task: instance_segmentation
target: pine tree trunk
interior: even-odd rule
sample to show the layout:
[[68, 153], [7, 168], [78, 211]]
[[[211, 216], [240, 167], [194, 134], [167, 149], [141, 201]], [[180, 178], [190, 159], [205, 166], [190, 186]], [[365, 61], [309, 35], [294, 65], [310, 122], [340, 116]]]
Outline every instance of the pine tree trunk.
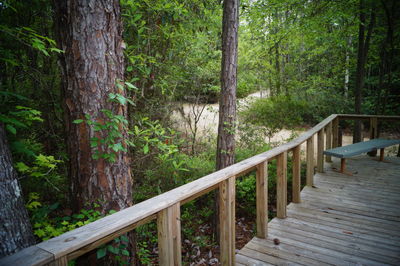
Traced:
[[218, 130], [217, 153], [217, 170], [221, 169], [233, 164], [235, 155], [235, 137], [236, 109], [237, 66], [238, 46], [238, 12], [239, 4], [238, 0], [225, 0], [223, 10], [222, 54], [221, 75], [221, 93], [219, 107], [219, 123]]
[[0, 258], [14, 253], [22, 249], [35, 244], [35, 240], [33, 234], [28, 214], [24, 204], [21, 187], [19, 183], [16, 171], [13, 167], [12, 163], [11, 154], [9, 149], [3, 124], [0, 123], [0, 203]]
[[[86, 123], [74, 124], [73, 121], [79, 119], [85, 119], [85, 115], [90, 115], [92, 121], [103, 123], [109, 120], [102, 111], [104, 109], [111, 110], [117, 115], [127, 116], [127, 107], [108, 101], [108, 94], [113, 93], [125, 94], [116, 88], [116, 83], [124, 78], [124, 66], [122, 30], [119, 1], [113, 1], [99, 0], [95, 1], [71, 0], [64, 1], [55, 1], [59, 45], [65, 52], [61, 58], [63, 81], [62, 85], [64, 110], [69, 161], [69, 174], [72, 184], [72, 194], [76, 211], [83, 208], [85, 204], [100, 203], [103, 213], [112, 210], [119, 210], [132, 205], [132, 183], [128, 155], [122, 151], [117, 153], [116, 162], [113, 163], [103, 159], [94, 159], [95, 148], [91, 147], [90, 142], [92, 138], [103, 139], [107, 137], [107, 131], [99, 131], [95, 132], [93, 126]], [[112, 153], [109, 149], [100, 146], [101, 152], [106, 153]], [[122, 133], [126, 138], [127, 132], [120, 126]]]
[[[216, 168], [217, 170], [222, 169], [230, 165], [234, 164], [235, 158], [235, 138], [236, 116], [236, 99], [237, 77], [238, 36], [239, 18], [239, 0], [225, 0], [223, 4], [223, 19], [222, 42], [221, 82], [221, 92], [219, 106], [219, 121], [217, 143]], [[218, 193], [216, 193], [215, 202], [214, 225], [214, 234], [218, 240], [219, 236], [218, 231], [219, 222], [218, 218], [219, 214], [218, 203], [219, 202]]]
[[[62, 86], [64, 117], [66, 128], [66, 143], [69, 160], [69, 177], [71, 181], [71, 195], [75, 211], [85, 208], [93, 208], [94, 204], [100, 205], [96, 209], [105, 214], [112, 210], [120, 210], [132, 205], [132, 180], [128, 153], [120, 151], [116, 152], [97, 141], [97, 147], [91, 147], [91, 139], [103, 140], [110, 136], [108, 130], [95, 131], [94, 126], [85, 122], [76, 124], [72, 121], [79, 119], [86, 120], [85, 116], [89, 115], [92, 122], [105, 123], [111, 121], [101, 110], [110, 110], [114, 114], [127, 118], [127, 106], [112, 102], [108, 98], [110, 93], [117, 93], [125, 96], [125, 92], [115, 85], [124, 79], [124, 64], [121, 15], [119, 0], [98, 0], [94, 1], [76, 0], [54, 0], [56, 28], [59, 46], [65, 53], [61, 55], [60, 62], [62, 69]], [[116, 157], [114, 162], [102, 158], [96, 159], [92, 157], [98, 150], [102, 154], [109, 154], [114, 153]], [[120, 124], [118, 128], [124, 137], [113, 141], [126, 147], [124, 140], [127, 136], [127, 130]], [[96, 257], [92, 255], [89, 262], [80, 261], [80, 264], [93, 263]], [[111, 264], [108, 259], [104, 264]]]

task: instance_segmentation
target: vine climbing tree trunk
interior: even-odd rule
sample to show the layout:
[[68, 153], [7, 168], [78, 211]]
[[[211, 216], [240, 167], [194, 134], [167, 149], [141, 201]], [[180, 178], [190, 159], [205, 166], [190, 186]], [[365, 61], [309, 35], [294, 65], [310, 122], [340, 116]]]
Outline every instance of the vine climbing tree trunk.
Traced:
[[[235, 154], [236, 99], [237, 77], [238, 38], [239, 16], [239, 0], [225, 0], [223, 3], [223, 19], [222, 42], [221, 82], [221, 92], [219, 104], [219, 118], [217, 146], [216, 166], [217, 170], [222, 169], [230, 165], [234, 164]], [[215, 224], [218, 225], [218, 198], [216, 201], [216, 206]]]
[[35, 243], [35, 242], [28, 214], [25, 208], [21, 187], [19, 183], [16, 171], [13, 167], [12, 163], [11, 154], [9, 149], [3, 124], [0, 123], [0, 203], [0, 258], [14, 253]]
[[[132, 205], [132, 184], [129, 159], [124, 139], [127, 137], [127, 130], [122, 121], [127, 118], [127, 106], [116, 102], [109, 99], [110, 94], [125, 97], [125, 91], [116, 83], [121, 83], [124, 78], [124, 64], [121, 15], [119, 0], [98, 0], [94, 1], [78, 0], [54, 0], [57, 38], [59, 45], [64, 52], [61, 56], [63, 102], [66, 130], [66, 141], [69, 158], [69, 175], [71, 182], [71, 194], [75, 211], [85, 207], [90, 209], [94, 206], [105, 215], [111, 210], [120, 210]], [[112, 129], [98, 128], [94, 123], [104, 124], [112, 122], [115, 129], [123, 135], [112, 138]]]

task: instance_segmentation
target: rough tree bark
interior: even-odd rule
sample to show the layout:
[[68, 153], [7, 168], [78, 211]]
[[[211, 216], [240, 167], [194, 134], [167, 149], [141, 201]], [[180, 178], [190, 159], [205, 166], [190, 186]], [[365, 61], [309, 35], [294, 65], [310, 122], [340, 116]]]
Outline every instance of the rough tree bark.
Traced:
[[235, 137], [236, 109], [237, 68], [238, 44], [238, 19], [239, 0], [225, 0], [223, 6], [223, 20], [222, 43], [221, 83], [221, 93], [219, 105], [219, 120], [217, 146], [217, 170], [224, 168], [234, 163], [235, 151]]
[[18, 180], [16, 171], [13, 167], [12, 163], [11, 154], [9, 149], [3, 124], [0, 123], [0, 203], [0, 258], [14, 253], [22, 249], [33, 245], [35, 242], [28, 214], [25, 208], [21, 187]]
[[[102, 112], [103, 109], [112, 110], [115, 114], [127, 116], [127, 107], [108, 101], [108, 93], [117, 93], [124, 94], [124, 92], [117, 89], [116, 84], [119, 80], [123, 80], [124, 72], [124, 66], [122, 30], [119, 1], [101, 0], [94, 1], [80, 0], [66, 0], [62, 1], [54, 1], [57, 21], [57, 29], [59, 45], [65, 52], [61, 57], [60, 62], [62, 66], [62, 86], [66, 128], [67, 146], [69, 157], [69, 174], [72, 184], [72, 194], [75, 208], [78, 210], [91, 203], [101, 203], [101, 208], [104, 213], [112, 209], [119, 210], [132, 205], [132, 183], [128, 155], [122, 151], [117, 153], [116, 162], [112, 163], [103, 159], [92, 159], [96, 149], [91, 147], [90, 138], [102, 139], [107, 137], [107, 132], [95, 132], [92, 126], [86, 123], [74, 124], [73, 121], [77, 119], [85, 119], [85, 115], [90, 115], [92, 120], [103, 123], [108, 119]], [[112, 152], [103, 147], [99, 147], [103, 153]], [[122, 133], [126, 136], [126, 131], [121, 127]]]
[[[238, 38], [239, 16], [239, 0], [225, 0], [223, 3], [223, 19], [222, 42], [221, 81], [221, 92], [219, 104], [219, 119], [217, 143], [217, 147], [216, 166], [217, 170], [222, 169], [230, 165], [234, 164], [235, 154], [236, 99], [237, 77]], [[216, 237], [219, 238], [218, 231], [218, 217], [219, 213], [218, 208], [218, 193], [216, 193], [216, 210], [214, 218], [215, 225], [214, 228]]]
[[[98, 142], [98, 147], [91, 147], [91, 138], [103, 139], [108, 136], [108, 131], [94, 131], [94, 126], [87, 123], [76, 124], [72, 121], [79, 119], [85, 119], [85, 115], [90, 115], [90, 120], [103, 123], [109, 120], [102, 111], [103, 109], [110, 110], [113, 114], [127, 117], [127, 107], [113, 102], [108, 101], [108, 95], [115, 92], [125, 96], [125, 91], [118, 89], [116, 84], [124, 79], [124, 64], [121, 15], [119, 0], [54, 0], [56, 28], [58, 44], [64, 52], [59, 59], [62, 67], [62, 85], [64, 117], [66, 128], [66, 144], [69, 157], [69, 175], [71, 182], [71, 195], [75, 211], [85, 207], [93, 208], [94, 203], [100, 204], [99, 210], [105, 215], [110, 210], [120, 210], [132, 205], [132, 181], [128, 154], [121, 151], [117, 152], [115, 163], [101, 158], [97, 159], [92, 158], [97, 149], [102, 153], [112, 153], [112, 151]], [[119, 131], [126, 137], [127, 133], [123, 126], [119, 126]], [[126, 146], [123, 140], [117, 141]]]
[[[375, 23], [375, 13], [374, 6], [371, 7], [371, 11], [370, 20], [368, 27], [367, 35], [365, 38], [365, 25], [366, 21], [365, 8], [365, 4], [364, 0], [360, 0], [359, 5], [360, 19], [358, 40], [358, 44], [357, 67], [356, 72], [355, 97], [355, 114], [361, 114], [362, 93], [362, 89], [364, 85], [365, 69], [365, 65], [367, 58], [372, 31]], [[361, 131], [361, 121], [356, 121], [353, 134], [353, 143], [362, 141]]]

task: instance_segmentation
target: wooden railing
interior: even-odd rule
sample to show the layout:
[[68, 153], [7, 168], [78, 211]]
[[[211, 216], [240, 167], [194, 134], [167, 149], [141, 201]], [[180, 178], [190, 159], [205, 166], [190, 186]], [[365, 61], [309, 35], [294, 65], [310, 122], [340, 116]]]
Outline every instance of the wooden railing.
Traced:
[[[235, 178], [256, 169], [256, 213], [257, 237], [266, 239], [268, 232], [268, 179], [267, 175], [268, 161], [277, 160], [277, 217], [282, 219], [286, 218], [287, 194], [287, 161], [288, 153], [292, 153], [293, 170], [293, 181], [292, 198], [294, 203], [300, 203], [300, 189], [301, 185], [300, 176], [301, 164], [300, 145], [306, 142], [306, 186], [313, 186], [314, 166], [314, 136], [317, 135], [316, 171], [323, 172], [324, 166], [324, 148], [338, 147], [341, 142], [339, 131], [339, 120], [363, 120], [368, 119], [370, 123], [370, 138], [377, 137], [378, 120], [400, 120], [400, 116], [342, 115], [333, 114], [294, 140], [263, 153], [257, 155], [162, 194], [84, 226], [59, 236], [32, 246], [0, 260], [0, 265], [67, 265], [69, 261], [98, 247], [135, 228], [157, 218], [158, 233], [159, 259], [159, 265], [181, 265], [181, 239], [180, 206], [219, 187], [220, 229], [220, 260], [223, 265], [234, 265], [235, 255]], [[326, 161], [332, 160], [327, 156]]]

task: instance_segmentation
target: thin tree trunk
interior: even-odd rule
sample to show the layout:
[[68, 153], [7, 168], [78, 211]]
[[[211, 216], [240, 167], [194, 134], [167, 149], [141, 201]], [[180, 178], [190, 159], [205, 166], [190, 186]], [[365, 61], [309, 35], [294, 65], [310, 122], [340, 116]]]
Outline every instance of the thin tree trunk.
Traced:
[[222, 43], [221, 85], [221, 92], [220, 101], [218, 134], [217, 149], [217, 169], [222, 169], [234, 163], [235, 151], [235, 137], [236, 109], [237, 68], [238, 44], [238, 12], [239, 4], [238, 0], [225, 0], [224, 3], [223, 24]]
[[[217, 144], [216, 166], [217, 170], [222, 169], [230, 165], [234, 164], [235, 156], [235, 138], [236, 116], [236, 99], [237, 77], [238, 38], [239, 16], [239, 0], [225, 0], [223, 4], [223, 19], [222, 42], [221, 82], [221, 93], [219, 105], [219, 120]], [[218, 196], [216, 196], [216, 210], [214, 219], [215, 223], [214, 229], [218, 239], [218, 201], [219, 203]]]
[[9, 149], [3, 124], [0, 122], [0, 200], [1, 204], [0, 209], [0, 258], [14, 253], [22, 249], [35, 244], [35, 240], [33, 234], [28, 214], [24, 204], [21, 187], [19, 183], [16, 171], [13, 167], [10, 150]]
[[[355, 97], [355, 114], [361, 114], [362, 93], [362, 89], [364, 86], [365, 69], [365, 65], [368, 53], [370, 40], [372, 32], [375, 22], [375, 15], [374, 6], [371, 7], [371, 11], [370, 22], [368, 26], [368, 31], [365, 39], [365, 22], [366, 24], [365, 5], [364, 0], [360, 0], [360, 13], [359, 36], [358, 45], [357, 68], [356, 76]], [[353, 136], [353, 143], [362, 141], [361, 130], [361, 121], [356, 121]]]

